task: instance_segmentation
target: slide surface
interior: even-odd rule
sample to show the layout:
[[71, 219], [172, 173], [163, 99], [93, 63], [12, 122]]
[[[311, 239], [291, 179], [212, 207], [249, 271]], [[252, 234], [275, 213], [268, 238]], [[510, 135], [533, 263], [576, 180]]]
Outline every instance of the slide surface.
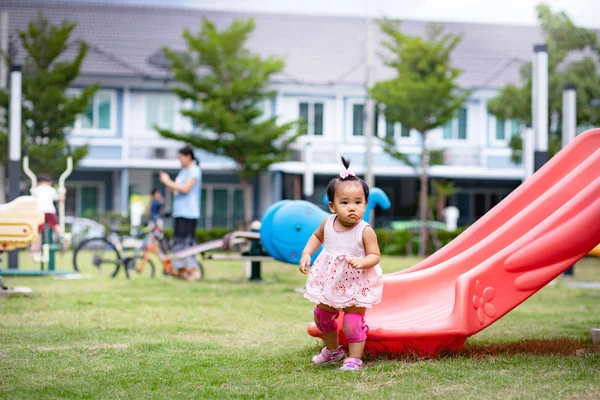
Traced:
[[[409, 269], [384, 276], [384, 290], [382, 302], [367, 312], [368, 334], [366, 349], [369, 353], [395, 356], [401, 353], [412, 353], [435, 356], [441, 352], [459, 350], [468, 336], [475, 334], [493, 323], [524, 301], [585, 255], [600, 242], [600, 128], [583, 133], [512, 193], [453, 241], [425, 260]], [[311, 324], [308, 332], [313, 336], [320, 336], [315, 324]], [[347, 343], [340, 329], [341, 342]]]

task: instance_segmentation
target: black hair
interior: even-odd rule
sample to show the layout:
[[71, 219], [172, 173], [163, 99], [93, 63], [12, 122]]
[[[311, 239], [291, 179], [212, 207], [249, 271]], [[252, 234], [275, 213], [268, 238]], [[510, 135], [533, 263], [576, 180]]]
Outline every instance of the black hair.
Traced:
[[42, 173], [37, 176], [37, 181], [40, 182], [52, 182], [52, 179], [50, 175], [45, 173]]
[[183, 155], [190, 156], [193, 162], [194, 160], [198, 166], [199, 164], [199, 162], [195, 157], [193, 149], [189, 146], [185, 146], [178, 151], [178, 153]]
[[[326, 189], [327, 194], [329, 202], [333, 202], [336, 188], [338, 182], [356, 181], [360, 183], [363, 189], [365, 196], [367, 202], [369, 198], [369, 188], [365, 181], [354, 175], [350, 175], [344, 178], [340, 176], [333, 178], [329, 183]], [[348, 169], [350, 165], [350, 160], [345, 158], [342, 155], [341, 159], [345, 169]]]
[[153, 188], [151, 192], [152, 197], [153, 196], [158, 192], [159, 192], [161, 191], [157, 188]]

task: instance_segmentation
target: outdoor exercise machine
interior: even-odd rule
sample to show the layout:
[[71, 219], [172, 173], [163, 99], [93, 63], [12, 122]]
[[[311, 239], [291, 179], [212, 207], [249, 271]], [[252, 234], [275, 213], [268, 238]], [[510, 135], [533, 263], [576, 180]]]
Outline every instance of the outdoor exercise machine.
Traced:
[[[31, 217], [33, 220], [27, 220], [28, 216], [34, 212], [29, 209], [35, 200], [33, 197], [26, 196], [26, 200], [19, 200], [20, 189], [21, 147], [22, 138], [21, 134], [22, 118], [21, 114], [22, 98], [22, 74], [20, 66], [15, 65], [11, 66], [10, 84], [10, 106], [9, 125], [10, 129], [9, 136], [8, 172], [9, 182], [9, 198], [13, 202], [3, 205], [0, 209], [0, 245], [5, 252], [10, 247], [21, 248], [33, 241], [30, 236], [28, 242], [24, 240], [24, 235], [33, 235], [37, 238], [38, 225], [44, 223], [44, 218], [38, 219], [39, 224], [32, 224], [37, 217]], [[9, 270], [3, 272], [3, 276], [41, 276], [50, 274], [55, 275], [69, 273], [64, 271], [55, 271], [54, 258], [50, 256], [51, 242], [46, 240], [46, 249], [48, 269], [44, 270], [44, 263], [39, 271], [18, 270], [19, 259], [17, 252], [10, 252], [8, 259]], [[59, 191], [65, 194], [64, 182], [72, 170], [72, 158], [69, 153], [67, 169], [61, 176], [59, 180]], [[64, 230], [64, 200], [61, 205], [59, 201], [59, 215], [61, 226]], [[29, 159], [27, 154], [22, 159], [24, 169], [31, 174], [30, 178], [34, 176], [29, 169]], [[32, 188], [38, 181], [32, 180]], [[35, 215], [39, 217], [40, 213], [36, 211]], [[49, 229], [45, 229], [46, 234], [49, 234]], [[6, 236], [2, 243], [2, 235]], [[14, 242], [20, 245], [10, 244]], [[52, 266], [49, 265], [52, 258]]]
[[[52, 230], [48, 224], [45, 224], [42, 239], [42, 252], [39, 260], [40, 266], [40, 270], [22, 270], [14, 268], [9, 268], [3, 272], [3, 276], [35, 276], [58, 275], [79, 275], [69, 271], [60, 271], [56, 270], [56, 252], [60, 250], [61, 244], [53, 241]], [[73, 163], [72, 156], [68, 147], [67, 165], [66, 169], [60, 176], [58, 182], [58, 191], [61, 196], [58, 201], [58, 218], [59, 224], [63, 233], [63, 245], [69, 242], [69, 235], [65, 233], [65, 198], [66, 192], [65, 181], [71, 175], [73, 168]], [[37, 185], [37, 179], [35, 175], [29, 167], [29, 157], [26, 150], [23, 160], [23, 170], [31, 181], [31, 190], [32, 195]], [[15, 203], [10, 213], [18, 218], [25, 210], [21, 211], [21, 202], [16, 201], [22, 198], [36, 199], [30, 196], [23, 196], [4, 206]], [[8, 228], [2, 226], [0, 221], [0, 232]], [[44, 224], [44, 217], [42, 213], [40, 224]], [[35, 225], [36, 236], [37, 238], [37, 233], [38, 225]]]

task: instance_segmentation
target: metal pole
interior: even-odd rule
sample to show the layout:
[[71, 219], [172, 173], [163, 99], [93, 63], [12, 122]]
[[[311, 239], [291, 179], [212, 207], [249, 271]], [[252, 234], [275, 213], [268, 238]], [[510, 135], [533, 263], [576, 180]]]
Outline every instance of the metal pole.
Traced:
[[[372, 84], [373, 52], [373, 48], [372, 21], [369, 8], [366, 15], [367, 32], [366, 41], [366, 62], [365, 85], [365, 89], [367, 97], [365, 115], [366, 113], [366, 167], [365, 180], [369, 187], [374, 187], [375, 181], [373, 173], [373, 158], [372, 149], [374, 133], [375, 104], [373, 99], [369, 95], [369, 91]], [[370, 6], [370, 0], [367, 0], [367, 6]]]
[[[563, 93], [563, 105], [562, 109], [563, 113], [562, 118], [562, 148], [564, 148], [574, 139], [576, 131], [576, 85], [572, 83], [567, 83], [564, 88]], [[574, 265], [573, 265], [563, 272], [565, 276], [574, 276]]]
[[[375, 187], [375, 177], [373, 171], [373, 141], [375, 133], [375, 101], [369, 96], [369, 92], [372, 85], [373, 71], [373, 34], [372, 29], [371, 4], [371, 0], [366, 0], [367, 7], [366, 16], [367, 31], [366, 42], [366, 71], [365, 75], [366, 107], [366, 162], [365, 181], [370, 188]], [[375, 223], [374, 207], [372, 208], [369, 217], [370, 223], [373, 227]]]
[[533, 128], [527, 125], [523, 132], [522, 162], [524, 170], [524, 181], [533, 175], [534, 169], [534, 154], [535, 150], [534, 145], [535, 140], [534, 137], [535, 134]]
[[[0, 49], [5, 54], [7, 54], [9, 49], [8, 42], [8, 11], [1, 12], [0, 21]], [[7, 60], [2, 57], [0, 60], [0, 88], [7, 88]], [[6, 203], [5, 182], [5, 165], [0, 165], [0, 203]], [[0, 125], [5, 123], [6, 113], [5, 109], [0, 109]]]
[[307, 141], [305, 146], [304, 157], [305, 166], [305, 170], [303, 178], [303, 192], [304, 196], [308, 199], [313, 195], [314, 191], [314, 174], [312, 168], [313, 157], [312, 144], [310, 141]]
[[[20, 66], [12, 66], [11, 70], [10, 99], [10, 116], [9, 153], [9, 183], [8, 200], [11, 201], [19, 197], [20, 192], [19, 187], [21, 172], [21, 167], [20, 163], [21, 157], [21, 106], [22, 74]], [[9, 252], [9, 268], [18, 269], [18, 251]]]
[[535, 119], [533, 125], [535, 132], [535, 144], [534, 167], [536, 171], [548, 160], [548, 52], [547, 45], [534, 45], [533, 83], [534, 83], [532, 99], [533, 97], [533, 103], [532, 111]]
[[564, 88], [563, 93], [562, 136], [562, 148], [566, 147], [574, 138], [576, 133], [576, 85], [572, 83], [567, 83]]
[[66, 170], [60, 175], [58, 182], [59, 189], [58, 190], [60, 197], [58, 201], [59, 207], [58, 213], [60, 229], [62, 235], [65, 235], [65, 215], [66, 189], [65, 182], [67, 178], [71, 175], [73, 168], [73, 162], [70, 147], [68, 147], [67, 166]]

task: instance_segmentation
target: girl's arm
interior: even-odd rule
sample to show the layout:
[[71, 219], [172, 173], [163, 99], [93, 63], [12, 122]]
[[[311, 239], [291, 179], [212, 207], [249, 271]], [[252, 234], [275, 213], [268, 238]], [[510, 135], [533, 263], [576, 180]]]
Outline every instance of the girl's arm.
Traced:
[[375, 267], [380, 261], [380, 250], [379, 248], [376, 234], [373, 229], [368, 225], [363, 232], [363, 242], [366, 254], [364, 258], [351, 258], [347, 259], [348, 263], [353, 267], [357, 269], [369, 269]]
[[324, 228], [327, 218], [325, 218], [319, 227], [311, 236], [302, 252], [302, 256], [299, 264], [299, 268], [302, 273], [306, 273], [306, 268], [310, 266], [312, 254], [320, 247], [323, 242], [324, 238]]

